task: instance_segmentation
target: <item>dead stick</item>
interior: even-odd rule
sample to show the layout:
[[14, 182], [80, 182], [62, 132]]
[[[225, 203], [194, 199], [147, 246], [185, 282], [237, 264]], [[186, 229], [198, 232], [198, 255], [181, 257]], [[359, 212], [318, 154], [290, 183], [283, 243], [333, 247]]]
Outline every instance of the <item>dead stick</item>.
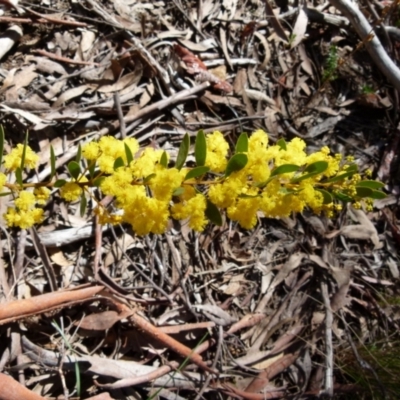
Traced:
[[0, 22], [16, 23], [23, 24], [35, 24], [33, 23], [42, 24], [55, 24], [55, 23], [63, 25], [78, 27], [87, 27], [87, 24], [85, 23], [73, 21], [68, 21], [60, 20], [59, 22], [51, 21], [47, 20], [49, 19], [41, 18], [23, 18], [13, 17], [1, 16], [0, 18]]
[[61, 20], [57, 18], [43, 14], [38, 13], [29, 8], [25, 9], [31, 14], [38, 18], [40, 18], [46, 20], [50, 23], [65, 25], [69, 25], [79, 27], [85, 27], [88, 25], [85, 23], [83, 23], [72, 21]]
[[75, 60], [70, 59], [70, 58], [59, 56], [41, 49], [33, 51], [36, 53], [58, 61], [68, 63], [70, 64], [81, 65], [100, 66], [100, 64], [96, 63], [83, 61]]
[[367, 19], [356, 4], [347, 0], [328, 0], [332, 5], [342, 12], [343, 15], [348, 18], [353, 27], [363, 42], [367, 51], [372, 59], [385, 77], [394, 85], [396, 89], [400, 91], [400, 70], [393, 60], [387, 53], [374, 31], [373, 27], [369, 23]]
[[[199, 85], [192, 87], [193, 88], [183, 90], [172, 95], [168, 98], [160, 100], [159, 102], [151, 104], [138, 112], [134, 115], [132, 115], [125, 117], [125, 122], [133, 122], [127, 128], [128, 133], [132, 130], [143, 121], [140, 119], [152, 113], [158, 111], [176, 104], [176, 103], [191, 99], [191, 96], [199, 92], [204, 90], [210, 86], [209, 82], [204, 82]], [[102, 135], [109, 133], [109, 128], [104, 128], [101, 132]], [[117, 129], [119, 126], [119, 121], [113, 123], [114, 128]]]
[[134, 312], [129, 318], [136, 326], [144, 331], [152, 337], [166, 346], [170, 349], [182, 356], [189, 359], [194, 363], [204, 370], [209, 372], [213, 374], [218, 374], [218, 372], [208, 367], [202, 359], [202, 357], [193, 350], [179, 342], [163, 332], [158, 328], [153, 325], [138, 314]]
[[66, 303], [74, 301], [82, 301], [90, 298], [101, 292], [105, 288], [102, 286], [94, 286], [90, 287], [87, 287], [49, 293], [33, 297], [29, 299], [11, 301], [0, 305], [0, 325], [12, 321], [23, 318], [29, 315], [33, 315], [44, 312], [53, 307], [62, 306]]
[[[141, 384], [150, 381], [150, 377], [154, 379], [158, 378], [170, 372], [176, 364], [173, 362], [168, 365], [165, 365], [159, 368], [150, 374], [146, 374], [139, 376], [131, 378], [121, 379], [111, 384], [107, 384], [101, 385], [96, 382], [96, 385], [109, 389], [116, 389]], [[261, 320], [265, 318], [265, 314], [255, 314], [246, 316], [241, 320], [237, 323], [233, 325], [229, 331], [222, 336], [225, 337], [230, 333], [236, 332], [237, 330], [257, 324]], [[195, 349], [195, 353], [199, 354], [209, 348], [211, 344], [210, 341], [206, 341], [207, 346], [205, 348], [201, 345]], [[186, 324], [182, 327], [188, 327], [189, 325], [193, 325], [193, 329], [203, 326], [204, 323], [199, 323], [197, 324]], [[171, 328], [169, 327], [159, 327], [158, 329], [165, 333], [177, 333], [175, 332], [166, 331], [165, 328]], [[211, 323], [210, 327], [216, 325], [213, 323]], [[121, 312], [125, 312], [122, 309]]]

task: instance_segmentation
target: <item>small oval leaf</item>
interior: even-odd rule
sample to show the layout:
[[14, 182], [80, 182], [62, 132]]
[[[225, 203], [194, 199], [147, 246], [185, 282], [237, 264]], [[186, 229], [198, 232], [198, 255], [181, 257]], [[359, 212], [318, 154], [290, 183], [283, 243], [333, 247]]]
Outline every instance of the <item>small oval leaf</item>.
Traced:
[[185, 191], [184, 187], [179, 187], [177, 188], [173, 191], [172, 196], [178, 197], [178, 196], [182, 195]]
[[23, 170], [25, 166], [26, 150], [28, 143], [28, 133], [27, 131], [25, 138], [23, 149], [21, 160], [21, 162], [20, 166], [21, 170]]
[[23, 185], [22, 170], [19, 166], [18, 168], [16, 168], [15, 174], [17, 183], [22, 187]]
[[323, 172], [327, 169], [329, 164], [328, 163], [327, 161], [317, 161], [313, 163], [308, 165], [305, 169], [304, 172], [318, 174]]
[[281, 150], [285, 150], [285, 151], [287, 150], [287, 146], [286, 141], [282, 138], [278, 140], [276, 144], [280, 147]]
[[95, 175], [96, 163], [93, 161], [91, 161], [89, 166], [88, 167], [89, 175], [92, 180]]
[[95, 187], [100, 187], [101, 184], [105, 178], [104, 176], [97, 178], [93, 181], [92, 185]]
[[152, 178], [156, 176], [156, 175], [157, 174], [153, 173], [149, 175], [143, 179], [143, 183], [148, 183]]
[[234, 172], [239, 171], [245, 167], [248, 161], [248, 158], [246, 154], [240, 153], [241, 154], [236, 154], [233, 156], [231, 158], [228, 162], [225, 173], [226, 178]]
[[68, 169], [71, 176], [76, 180], [77, 180], [80, 174], [80, 166], [76, 161], [72, 161], [68, 163]]
[[56, 172], [56, 159], [54, 149], [52, 145], [51, 144], [50, 151], [50, 164], [51, 168], [50, 181], [55, 176]]
[[0, 167], [2, 163], [2, 160], [4, 148], [5, 137], [4, 130], [2, 125], [0, 125]]
[[289, 173], [298, 171], [300, 168], [299, 166], [292, 164], [284, 164], [274, 169], [271, 174], [271, 177], [286, 173]]
[[128, 145], [125, 142], [124, 145], [125, 153], [127, 161], [127, 163], [128, 167], [133, 160], [134, 159], [133, 156], [132, 152]]
[[333, 202], [333, 198], [332, 194], [327, 191], [323, 189], [315, 189], [322, 194], [323, 198], [323, 204], [329, 204]]
[[368, 197], [372, 194], [373, 190], [367, 187], [362, 187], [356, 186], [356, 190], [357, 196], [363, 198]]
[[56, 188], [60, 188], [66, 184], [67, 182], [67, 181], [63, 179], [61, 179], [57, 180], [54, 184], [55, 189]]
[[206, 159], [207, 152], [206, 139], [205, 135], [202, 129], [197, 134], [195, 144], [195, 158], [197, 166], [204, 166]]
[[236, 144], [235, 151], [237, 153], [244, 153], [248, 152], [248, 137], [247, 133], [243, 132], [244, 133], [241, 133], [238, 139]]
[[218, 226], [222, 226], [222, 216], [219, 210], [211, 201], [207, 199], [207, 204], [205, 212], [206, 217], [213, 223]]
[[256, 195], [241, 194], [237, 197], [239, 198], [248, 199], [261, 197], [262, 196], [258, 194]]
[[164, 150], [163, 152], [160, 160], [160, 164], [165, 168], [169, 167], [168, 166], [168, 156], [166, 152]]
[[80, 216], [83, 217], [84, 217], [86, 211], [87, 205], [87, 201], [84, 191], [81, 197], [80, 206]]
[[369, 197], [372, 199], [383, 199], [387, 197], [387, 196], [384, 192], [377, 190], [373, 190], [371, 195]]
[[358, 172], [358, 165], [356, 164], [351, 164], [347, 167], [346, 171]]
[[184, 179], [184, 181], [191, 179], [193, 179], [201, 176], [208, 172], [211, 169], [208, 167], [204, 166], [201, 166], [194, 168], [187, 173]]
[[323, 183], [333, 183], [338, 182], [345, 179], [346, 178], [352, 177], [358, 171], [349, 171], [344, 173], [328, 179], [323, 181]]
[[113, 169], [114, 167], [114, 171], [115, 171], [119, 168], [124, 167], [125, 165], [124, 161], [122, 157], [118, 157], [114, 162]]
[[185, 163], [189, 152], [190, 143], [190, 139], [188, 134], [186, 133], [183, 138], [181, 143], [180, 146], [177, 157], [175, 167], [179, 170], [181, 170]]
[[384, 188], [384, 183], [377, 181], [369, 180], [365, 180], [357, 183], [357, 187], [366, 187], [372, 189], [381, 189], [383, 186]]
[[333, 195], [335, 198], [343, 202], [350, 202], [354, 199], [353, 198], [342, 192], [334, 192]]
[[323, 172], [328, 168], [328, 162], [324, 161], [318, 161], [308, 165], [305, 169], [304, 172], [309, 172], [305, 174], [297, 177], [296, 177], [291, 180], [292, 183], [297, 183], [309, 178], [310, 178]]
[[78, 164], [81, 160], [82, 154], [82, 149], [80, 143], [78, 146], [77, 153], [75, 159], [75, 160]]

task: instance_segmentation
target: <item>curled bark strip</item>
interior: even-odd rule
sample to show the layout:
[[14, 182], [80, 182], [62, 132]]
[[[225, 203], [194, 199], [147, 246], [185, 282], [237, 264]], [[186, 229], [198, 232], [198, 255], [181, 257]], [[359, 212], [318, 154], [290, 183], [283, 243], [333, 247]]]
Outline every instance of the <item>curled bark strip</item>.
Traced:
[[176, 369], [179, 367], [179, 363], [175, 362], [172, 362], [168, 365], [164, 365], [157, 369], [147, 374], [142, 375], [130, 378], [122, 379], [114, 383], [108, 384], [102, 384], [95, 382], [97, 386], [108, 389], [117, 389], [121, 388], [134, 386], [145, 383], [150, 382], [169, 373], [172, 369]]
[[254, 400], [277, 399], [282, 398], [285, 394], [286, 390], [279, 390], [279, 388], [274, 391], [262, 393], [252, 393], [239, 389], [228, 384], [222, 384], [225, 393], [235, 398], [250, 400]]
[[176, 54], [182, 61], [186, 65], [187, 71], [190, 75], [195, 75], [195, 78], [201, 82], [210, 82], [213, 88], [221, 91], [227, 93], [232, 92], [233, 88], [229, 83], [219, 78], [207, 70], [207, 66], [194, 54], [185, 48], [177, 44], [174, 44], [174, 50]]
[[272, 364], [264, 370], [260, 371], [259, 375], [252, 380], [245, 390], [245, 392], [249, 393], [253, 393], [257, 392], [262, 391], [272, 378], [282, 372], [296, 361], [299, 356], [299, 352], [296, 352], [292, 354], [285, 354], [283, 357]]
[[191, 52], [185, 48], [177, 44], [174, 44], [174, 51], [187, 66], [188, 68], [193, 70], [193, 73], [199, 73], [201, 70], [206, 71], [207, 69], [206, 65], [195, 55]]
[[32, 392], [9, 376], [2, 373], [0, 373], [0, 388], [1, 386], [0, 395], [0, 400], [45, 400], [45, 398], [39, 395]]
[[50, 21], [48, 19], [42, 18], [25, 18], [17, 17], [1, 16], [0, 18], [0, 22], [8, 23], [29, 24], [35, 24], [33, 23], [42, 24], [54, 24], [56, 23], [61, 25], [65, 25], [75, 27], [87, 27], [87, 25], [88, 24], [75, 21], [59, 20], [59, 22], [58, 22], [54, 19]]
[[8, 28], [0, 39], [0, 59], [4, 57], [4, 55], [8, 53], [15, 44], [17, 41], [18, 43], [23, 34], [22, 30], [18, 25], [14, 25], [9, 28]]
[[101, 292], [105, 288], [102, 286], [93, 286], [91, 287], [87, 287], [49, 293], [33, 297], [29, 299], [12, 301], [0, 305], [0, 325], [10, 322], [32, 315], [45, 312], [56, 307], [61, 307], [66, 304], [73, 302], [86, 300]]
[[[158, 374], [159, 368], [146, 365], [139, 364], [133, 361], [119, 360], [110, 359], [97, 356], [93, 356], [62, 355], [57, 352], [50, 351], [42, 348], [34, 344], [27, 338], [23, 336], [22, 341], [23, 348], [27, 356], [34, 361], [49, 367], [55, 367], [59, 366], [61, 361], [63, 370], [70, 371], [75, 370], [75, 364], [78, 363], [82, 366], [82, 372], [86, 374], [111, 377], [125, 382], [128, 378], [132, 382], [136, 379], [143, 383], [145, 379], [150, 376], [154, 378], [154, 373]], [[184, 375], [176, 371], [166, 374], [154, 379], [152, 385], [159, 387], [166, 387], [185, 388], [193, 390], [197, 381], [201, 379], [200, 374], [196, 374], [191, 372]], [[118, 385], [119, 380], [114, 384]]]
[[[347, 0], [329, 0], [332, 5], [341, 11], [343, 15], [347, 17], [359, 36], [363, 41], [368, 52], [375, 63], [380, 70], [396, 88], [396, 89], [400, 91], [400, 70], [386, 52], [377, 36], [373, 34], [373, 29], [365, 17], [356, 5]], [[372, 32], [372, 39], [370, 37]]]
[[144, 331], [155, 339], [162, 343], [175, 352], [182, 356], [190, 359], [194, 363], [204, 370], [214, 374], [219, 374], [208, 366], [202, 359], [202, 357], [191, 349], [174, 339], [157, 328], [138, 314], [134, 313], [130, 318], [130, 319], [136, 326]]

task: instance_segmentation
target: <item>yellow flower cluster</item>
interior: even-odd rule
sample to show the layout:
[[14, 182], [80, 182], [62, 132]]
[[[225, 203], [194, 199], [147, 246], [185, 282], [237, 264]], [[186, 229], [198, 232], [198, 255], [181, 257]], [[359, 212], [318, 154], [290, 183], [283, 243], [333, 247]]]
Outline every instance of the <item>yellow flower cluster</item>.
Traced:
[[[349, 159], [343, 161], [340, 155], [331, 155], [327, 146], [311, 154], [306, 154], [306, 144], [302, 139], [296, 138], [287, 143], [283, 141], [270, 145], [267, 134], [263, 130], [258, 130], [249, 137], [243, 133], [239, 139], [234, 154], [230, 154], [229, 146], [222, 133], [217, 131], [211, 134], [202, 136], [195, 144], [196, 168], [184, 167], [189, 145], [189, 137], [184, 138], [175, 166], [170, 166], [169, 156], [164, 151], [148, 147], [141, 150], [137, 141], [132, 138], [120, 140], [108, 136], [86, 144], [81, 151], [87, 165], [83, 171], [77, 162], [69, 168], [72, 177], [70, 181], [56, 182], [55, 186], [60, 187], [60, 195], [67, 201], [75, 201], [85, 195], [91, 187], [98, 186], [103, 194], [113, 196], [116, 209], [112, 212], [100, 205], [95, 210], [102, 224], [129, 223], [137, 234], [162, 233], [167, 229], [169, 219], [186, 220], [193, 230], [202, 231], [211, 219], [214, 223], [220, 217], [219, 210], [224, 210], [230, 219], [249, 229], [255, 226], [258, 214], [273, 218], [288, 216], [294, 212], [299, 213], [308, 207], [316, 213], [324, 211], [331, 215], [342, 208], [337, 200], [351, 201], [357, 205], [361, 198], [385, 196], [380, 190], [381, 183], [373, 181], [362, 181], [355, 164]], [[6, 186], [13, 192], [15, 207], [10, 207], [4, 217], [8, 225], [27, 228], [43, 220], [43, 210], [35, 205], [44, 205], [50, 194], [49, 189], [38, 184], [32, 193], [22, 186], [7, 184], [7, 175], [0, 173], [0, 191]], [[35, 168], [39, 157], [27, 146], [18, 145], [10, 154], [4, 157], [4, 166], [7, 172], [17, 171], [24, 155], [25, 167]], [[367, 200], [367, 206], [372, 207], [372, 200]]]
[[34, 193], [26, 191], [20, 191], [18, 195], [14, 202], [15, 204], [15, 208], [11, 207], [8, 208], [7, 213], [5, 213], [4, 218], [6, 222], [9, 227], [19, 227], [22, 229], [26, 229], [31, 227], [35, 224], [41, 223], [43, 219], [43, 209], [35, 207], [37, 200]]
[[279, 217], [288, 216], [293, 212], [302, 212], [305, 207], [309, 207], [315, 212], [319, 213], [323, 208], [323, 196], [316, 188], [316, 184], [322, 177], [321, 173], [297, 183], [290, 183], [296, 172], [286, 173], [269, 179], [274, 168], [287, 164], [302, 166], [321, 161], [325, 161], [329, 164], [324, 172], [324, 176], [330, 177], [338, 172], [340, 157], [333, 157], [329, 155], [329, 149], [325, 147], [320, 151], [307, 156], [305, 151], [306, 144], [302, 139], [296, 138], [287, 144], [285, 150], [277, 145], [268, 146], [268, 136], [264, 131], [259, 130], [250, 135], [248, 147], [248, 161], [245, 167], [239, 171], [233, 173], [226, 179], [221, 182], [211, 186], [209, 192], [209, 198], [217, 207], [226, 208], [228, 217], [247, 229], [253, 228], [257, 221], [257, 212], [261, 211], [266, 217]]
[[[21, 167], [21, 162], [23, 155], [24, 149], [24, 145], [18, 144], [16, 148], [12, 149], [11, 153], [4, 157], [4, 166], [7, 170], [11, 171], [15, 171], [17, 168]], [[33, 152], [33, 150], [28, 146], [26, 146], [24, 162], [24, 168], [34, 169], [39, 159], [39, 156]]]
[[[24, 229], [30, 228], [35, 224], [41, 223], [43, 219], [43, 209], [35, 206], [38, 205], [45, 205], [51, 193], [49, 189], [43, 186], [35, 188], [33, 191], [24, 190], [18, 185], [14, 185], [12, 193], [14, 197], [14, 207], [8, 207], [7, 212], [3, 215], [4, 219], [9, 227], [18, 227]], [[24, 164], [25, 168], [33, 169], [36, 168], [39, 158], [29, 146], [25, 146], [25, 155], [24, 152], [24, 145], [18, 144], [10, 153], [4, 157], [4, 167], [9, 174], [21, 167], [23, 156], [24, 158]], [[0, 192], [2, 192], [7, 182], [7, 177], [4, 173], [0, 173]]]

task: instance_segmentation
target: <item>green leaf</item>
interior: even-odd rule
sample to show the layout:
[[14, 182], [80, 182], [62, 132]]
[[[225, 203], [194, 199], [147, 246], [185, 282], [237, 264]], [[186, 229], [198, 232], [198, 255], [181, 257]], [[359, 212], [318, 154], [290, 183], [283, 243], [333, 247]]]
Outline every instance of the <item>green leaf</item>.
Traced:
[[194, 168], [187, 173], [184, 179], [184, 181], [202, 176], [210, 170], [210, 168], [205, 166], [200, 166], [195, 168]]
[[124, 167], [125, 165], [124, 161], [122, 157], [118, 157], [114, 162], [113, 169], [114, 167], [114, 171], [115, 171], [119, 168]]
[[1, 192], [0, 195], [0, 197], [4, 197], [7, 196], [12, 195], [12, 192]]
[[153, 173], [149, 175], [143, 179], [143, 183], [148, 183], [152, 178], [156, 176], [156, 175], [157, 174]]
[[91, 179], [95, 176], [96, 162], [94, 161], [90, 161], [90, 165], [88, 167], [89, 175]]
[[177, 188], [173, 191], [172, 196], [176, 196], [177, 197], [181, 195], [185, 192], [185, 189], [183, 187], [179, 187]]
[[54, 184], [55, 189], [56, 188], [60, 188], [66, 184], [67, 182], [67, 181], [63, 179], [59, 179], [61, 180], [57, 180]]
[[205, 135], [203, 130], [200, 130], [197, 134], [195, 144], [195, 158], [197, 166], [204, 166], [205, 164], [207, 152], [206, 139]]
[[219, 210], [211, 201], [207, 199], [207, 204], [205, 212], [206, 217], [213, 223], [218, 226], [222, 226], [222, 216]]
[[80, 166], [76, 161], [72, 161], [68, 163], [68, 169], [71, 176], [76, 180], [77, 180], [80, 174]]
[[370, 180], [366, 180], [358, 182], [356, 186], [359, 187], [366, 187], [372, 189], [382, 189], [380, 188], [384, 187], [384, 183], [378, 181]]
[[333, 195], [335, 198], [343, 202], [350, 202], [354, 199], [353, 198], [342, 192], [334, 192]]
[[358, 165], [356, 164], [349, 164], [346, 170], [347, 171], [359, 172], [358, 171]]
[[51, 168], [50, 181], [55, 176], [56, 172], [56, 159], [54, 149], [52, 145], [51, 144], [50, 151], [50, 164]]
[[324, 172], [328, 167], [328, 165], [329, 165], [327, 161], [317, 161], [313, 163], [308, 165], [305, 169], [304, 172], [317, 174], [320, 173]]
[[244, 153], [248, 152], [248, 137], [247, 133], [243, 133], [245, 132], [241, 133], [238, 139], [236, 144], [235, 151], [237, 153]]
[[100, 187], [101, 184], [105, 178], [103, 175], [102, 177], [100, 177], [94, 180], [92, 184], [95, 187]]
[[282, 138], [278, 140], [276, 144], [280, 147], [281, 150], [287, 150], [287, 146], [286, 141]]
[[22, 187], [23, 185], [22, 170], [19, 166], [18, 168], [16, 168], [15, 174], [17, 183]]
[[344, 173], [328, 179], [320, 183], [333, 183], [344, 180], [345, 178], [352, 177], [358, 171], [349, 171]]
[[28, 143], [28, 133], [27, 131], [25, 138], [23, 149], [23, 151], [21, 159], [21, 165], [20, 163], [21, 170], [23, 170], [25, 166], [26, 151]]
[[228, 162], [225, 173], [225, 177], [227, 177], [233, 173], [234, 172], [239, 171], [245, 167], [248, 161], [248, 158], [246, 154], [240, 153], [241, 154], [236, 154], [233, 156], [231, 158]]
[[315, 189], [322, 194], [323, 198], [323, 204], [329, 204], [333, 202], [333, 197], [331, 193], [323, 189]]
[[129, 146], [125, 143], [124, 142], [125, 153], [127, 160], [127, 165], [129, 166], [131, 162], [132, 162], [134, 158], [133, 159], [133, 155]]
[[5, 137], [4, 130], [2, 125], [0, 125], [0, 167], [2, 163], [2, 160], [4, 148]]
[[260, 189], [262, 189], [266, 187], [268, 183], [270, 183], [272, 179], [271, 178], [266, 181], [260, 182], [254, 184], [254, 187], [256, 187]]
[[363, 198], [370, 197], [371, 193], [372, 195], [373, 190], [367, 187], [360, 187], [356, 186], [356, 190], [357, 196]]
[[372, 190], [372, 194], [369, 197], [372, 199], [383, 199], [387, 197], [387, 196], [384, 192], [377, 190]]
[[190, 139], [188, 134], [186, 133], [183, 138], [181, 143], [180, 146], [177, 157], [175, 167], [179, 170], [181, 170], [185, 163], [189, 152], [190, 143]]
[[80, 215], [82, 218], [85, 214], [87, 206], [87, 201], [84, 191], [81, 197], [80, 206]]
[[163, 152], [160, 160], [160, 164], [165, 168], [169, 167], [168, 166], [168, 157], [166, 152], [164, 150]]
[[287, 173], [295, 172], [299, 170], [300, 168], [299, 166], [292, 164], [285, 164], [278, 167], [277, 167], [272, 171], [271, 176], [272, 177], [282, 174]]
[[256, 195], [241, 194], [237, 197], [245, 199], [248, 199], [260, 197], [262, 196], [258, 194]]
[[285, 195], [295, 195], [301, 191], [302, 190], [297, 190], [284, 187], [282, 187], [279, 189], [279, 193], [281, 193]]
[[75, 159], [75, 160], [78, 164], [81, 160], [82, 156], [82, 149], [80, 143], [78, 146], [77, 153]]
[[304, 172], [309, 172], [301, 176], [293, 178], [291, 181], [293, 183], [297, 183], [304, 180], [314, 176], [323, 172], [328, 168], [328, 162], [324, 161], [318, 161], [309, 165], [305, 168]]

